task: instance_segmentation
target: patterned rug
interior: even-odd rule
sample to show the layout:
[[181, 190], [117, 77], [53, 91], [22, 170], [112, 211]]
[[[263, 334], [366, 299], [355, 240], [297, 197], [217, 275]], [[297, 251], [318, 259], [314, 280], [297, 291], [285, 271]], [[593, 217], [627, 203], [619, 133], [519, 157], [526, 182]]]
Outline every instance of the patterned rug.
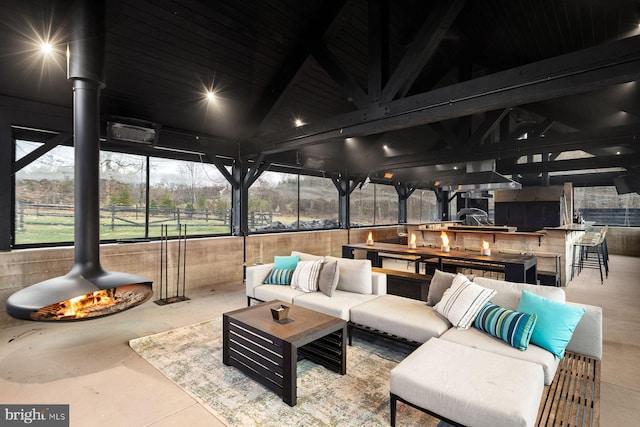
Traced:
[[[411, 351], [410, 347], [362, 334], [354, 337], [354, 345], [347, 349], [347, 374], [342, 376], [308, 360], [302, 360], [297, 364], [298, 382], [298, 398], [296, 407], [287, 406], [277, 395], [251, 379], [235, 368], [226, 366], [222, 362], [222, 320], [220, 318], [145, 337], [134, 339], [129, 342], [131, 348], [226, 424], [230, 426], [359, 426], [389, 426], [389, 371]], [[397, 418], [399, 425], [434, 427], [438, 425], [438, 420], [399, 402]]]

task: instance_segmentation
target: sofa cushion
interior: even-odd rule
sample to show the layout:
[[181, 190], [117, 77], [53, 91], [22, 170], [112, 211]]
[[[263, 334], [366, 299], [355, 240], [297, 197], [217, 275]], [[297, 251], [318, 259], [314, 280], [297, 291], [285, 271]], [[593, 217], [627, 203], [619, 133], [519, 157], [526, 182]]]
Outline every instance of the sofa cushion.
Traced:
[[520, 283], [516, 283], [493, 279], [480, 277], [475, 277], [474, 282], [481, 286], [496, 290], [497, 294], [490, 301], [495, 304], [511, 310], [517, 310], [522, 290], [526, 290], [533, 293], [537, 294], [558, 302], [565, 302], [565, 292], [561, 288]]
[[443, 295], [446, 290], [450, 288], [454, 278], [456, 277], [456, 274], [442, 271], [436, 269], [431, 280], [429, 287], [427, 299], [427, 304], [430, 306], [435, 306], [441, 300]]
[[509, 345], [503, 341], [475, 328], [471, 328], [467, 330], [461, 330], [453, 328], [445, 332], [440, 339], [449, 341], [486, 351], [538, 364], [542, 367], [544, 374], [544, 381], [547, 385], [551, 383], [553, 379], [559, 364], [559, 359], [555, 357], [552, 353], [532, 343], [529, 344], [526, 351], [521, 351]]
[[556, 302], [523, 290], [518, 309], [518, 310], [527, 313], [535, 313], [538, 318], [536, 327], [531, 338], [532, 342], [548, 350], [562, 360], [564, 351], [572, 336], [577, 324], [585, 313], [585, 309], [581, 307], [568, 305]]
[[327, 261], [337, 261], [339, 272], [338, 284], [336, 289], [351, 292], [362, 294], [372, 294], [371, 261], [367, 259], [359, 259], [339, 258], [328, 256], [324, 258]]
[[430, 307], [426, 306], [423, 301], [411, 299], [394, 295], [383, 295], [372, 300], [351, 308], [350, 318], [352, 322], [410, 340], [422, 343], [434, 337], [438, 337], [452, 326], [446, 319]]
[[463, 274], [458, 274], [454, 279], [450, 288], [446, 290], [441, 300], [434, 308], [439, 313], [444, 316], [450, 321], [452, 325], [462, 329], [468, 329], [475, 319], [478, 312], [483, 306], [496, 292], [495, 290], [484, 288], [470, 281]]
[[292, 251], [290, 256], [298, 256], [301, 261], [313, 261], [322, 260], [325, 258], [322, 256], [320, 256], [297, 251]]
[[321, 292], [330, 297], [332, 296], [337, 286], [339, 278], [339, 271], [337, 261], [333, 260], [334, 261], [325, 261], [322, 265], [319, 275], [318, 280], [318, 287]]
[[419, 407], [463, 425], [472, 426], [513, 427], [529, 427], [535, 425], [536, 418], [543, 390], [542, 371], [538, 365], [434, 338], [422, 345], [390, 371], [390, 392]]
[[292, 277], [294, 270], [292, 269], [281, 269], [273, 268], [266, 278], [265, 281], [266, 284], [283, 285], [290, 285]]
[[274, 256], [274, 269], [286, 269], [295, 270], [297, 264], [300, 260], [300, 257], [296, 255], [297, 256]]
[[298, 289], [304, 292], [314, 292], [318, 291], [318, 279], [320, 271], [322, 267], [322, 261], [299, 261], [292, 276], [291, 283], [291, 288]]
[[528, 345], [536, 323], [536, 315], [513, 311], [488, 302], [484, 306], [478, 314], [474, 323], [474, 327], [504, 341], [508, 344], [522, 351], [526, 350]]
[[292, 304], [295, 296], [304, 294], [305, 293], [299, 290], [293, 289], [290, 286], [274, 285], [265, 284], [257, 287], [254, 290], [254, 297], [259, 300], [263, 301], [280, 300]]
[[368, 295], [346, 291], [336, 290], [331, 298], [321, 292], [307, 293], [301, 293], [293, 298], [293, 303], [306, 308], [317, 311], [349, 321], [349, 317], [350, 309], [355, 306], [378, 297], [375, 295]]

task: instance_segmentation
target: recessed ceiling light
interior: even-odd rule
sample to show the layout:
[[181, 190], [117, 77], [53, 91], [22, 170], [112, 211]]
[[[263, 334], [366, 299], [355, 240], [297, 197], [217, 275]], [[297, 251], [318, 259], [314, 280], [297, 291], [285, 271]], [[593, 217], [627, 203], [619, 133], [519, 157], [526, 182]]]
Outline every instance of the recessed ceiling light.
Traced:
[[48, 42], [44, 41], [40, 44], [40, 48], [44, 55], [50, 55], [53, 51], [53, 46]]
[[386, 144], [384, 144], [383, 147], [384, 150], [387, 150], [388, 149], [388, 145]]
[[296, 127], [300, 127], [304, 125], [305, 124], [300, 118], [296, 118], [294, 122], [294, 123]]
[[617, 150], [616, 155], [620, 155], [621, 153], [622, 152], [618, 151]]
[[208, 90], [206, 94], [207, 99], [212, 102], [216, 100], [216, 95], [213, 90]]

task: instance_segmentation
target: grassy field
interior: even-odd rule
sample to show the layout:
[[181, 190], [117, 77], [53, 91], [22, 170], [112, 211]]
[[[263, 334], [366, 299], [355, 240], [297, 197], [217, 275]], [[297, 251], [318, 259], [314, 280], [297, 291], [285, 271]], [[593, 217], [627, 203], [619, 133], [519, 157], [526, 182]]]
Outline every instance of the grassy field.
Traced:
[[[67, 216], [54, 216], [36, 215], [22, 218], [22, 226], [16, 224], [16, 233], [15, 244], [20, 245], [46, 243], [69, 242], [74, 241], [74, 226], [73, 217]], [[100, 240], [138, 239], [145, 238], [144, 218], [129, 217], [119, 217], [118, 221], [113, 222], [111, 217], [101, 217]], [[187, 224], [187, 236], [202, 235], [210, 235], [231, 234], [230, 224], [225, 225], [220, 221], [216, 220], [194, 219], [183, 218], [180, 222], [181, 226]], [[161, 234], [161, 225], [168, 225], [168, 236], [177, 236], [180, 232], [177, 220], [172, 217], [168, 218], [150, 217], [149, 238], [159, 238]], [[298, 217], [280, 216], [274, 216], [272, 220], [288, 225], [296, 221]], [[300, 218], [302, 221], [311, 219]]]
[[[16, 244], [30, 244], [64, 242], [70, 242], [74, 240], [74, 227], [73, 218], [69, 218], [63, 222], [61, 217], [53, 218], [48, 223], [45, 217], [38, 217], [37, 221], [30, 221], [25, 217], [24, 228], [16, 227]], [[136, 239], [145, 237], [144, 224], [117, 224], [112, 227], [110, 220], [101, 220], [100, 235], [100, 240]], [[218, 222], [200, 220], [187, 220], [181, 221], [182, 225], [187, 224], [187, 235], [218, 234], [230, 234], [230, 225], [222, 225]], [[168, 236], [176, 236], [180, 233], [177, 221], [167, 221], [150, 224], [148, 237], [153, 238], [160, 237], [162, 223], [168, 225]]]

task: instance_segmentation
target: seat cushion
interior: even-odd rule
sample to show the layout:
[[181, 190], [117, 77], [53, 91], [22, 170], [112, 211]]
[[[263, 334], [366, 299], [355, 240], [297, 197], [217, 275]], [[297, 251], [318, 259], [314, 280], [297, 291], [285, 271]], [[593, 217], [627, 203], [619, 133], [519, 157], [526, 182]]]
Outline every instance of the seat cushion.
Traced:
[[416, 300], [394, 295], [385, 295], [351, 308], [350, 318], [352, 322], [407, 339], [422, 343], [434, 337], [438, 337], [451, 327], [450, 323], [442, 316], [422, 301]]
[[321, 292], [308, 293], [295, 296], [293, 299], [293, 304], [317, 311], [349, 321], [350, 309], [355, 306], [378, 297], [375, 295], [368, 295], [338, 290], [335, 290], [332, 296], [330, 297]]
[[559, 364], [559, 359], [555, 357], [552, 353], [540, 347], [530, 343], [525, 351], [518, 350], [503, 341], [475, 328], [471, 328], [467, 330], [460, 330], [453, 328], [445, 332], [440, 338], [444, 340], [505, 356], [537, 364], [542, 367], [544, 375], [544, 383], [548, 385], [552, 382]]
[[396, 366], [390, 373], [390, 388], [392, 393], [413, 404], [446, 418], [467, 426], [524, 427], [534, 426], [544, 385], [541, 366], [535, 364], [484, 351], [436, 338], [433, 338], [422, 345]]
[[292, 303], [295, 296], [305, 293], [299, 290], [293, 289], [289, 286], [284, 285], [273, 285], [265, 284], [258, 286], [254, 289], [254, 297], [262, 301], [280, 300], [285, 302]]

